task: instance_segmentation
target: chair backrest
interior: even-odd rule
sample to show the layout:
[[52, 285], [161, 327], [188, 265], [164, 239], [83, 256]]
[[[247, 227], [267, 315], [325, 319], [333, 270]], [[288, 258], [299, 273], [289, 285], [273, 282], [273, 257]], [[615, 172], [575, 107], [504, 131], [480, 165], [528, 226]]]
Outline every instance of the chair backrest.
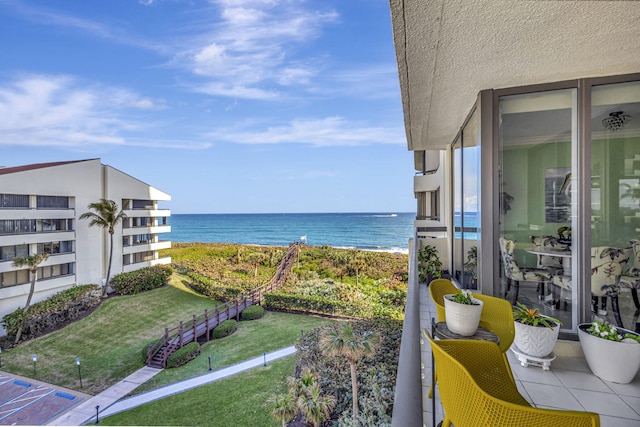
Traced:
[[446, 426], [451, 422], [457, 427], [494, 426], [509, 427], [535, 426], [540, 427], [564, 426], [579, 427], [596, 427], [600, 425], [599, 415], [595, 413], [534, 408], [520, 395], [499, 349], [493, 342], [478, 340], [434, 340], [426, 334], [430, 342], [436, 365], [441, 401], [445, 412]]
[[510, 240], [500, 237], [499, 242], [500, 250], [504, 266], [504, 270], [507, 278], [511, 279], [515, 279], [516, 275], [521, 272], [521, 271], [514, 258], [514, 252], [516, 244], [516, 240]]
[[474, 293], [473, 296], [483, 302], [483, 307], [480, 319], [480, 327], [484, 328], [493, 332], [499, 337], [499, 348], [504, 353], [510, 348], [515, 336], [515, 330], [513, 312], [513, 308], [510, 302], [504, 299], [482, 294]]
[[[555, 237], [546, 235], [548, 236], [530, 236], [530, 240], [536, 249], [552, 249], [561, 250], [566, 249], [566, 245], [559, 243]], [[558, 257], [543, 255], [537, 255], [537, 268], [547, 268], [549, 267], [561, 269], [562, 267], [562, 259]]]
[[631, 248], [630, 257], [628, 263], [628, 268], [629, 274], [636, 276], [640, 276], [640, 240], [630, 240]]
[[606, 292], [606, 286], [611, 285], [617, 285], [623, 270], [623, 264], [627, 262], [629, 256], [629, 252], [622, 249], [603, 246], [591, 248], [591, 293], [596, 296], [603, 296]]
[[432, 299], [436, 306], [438, 322], [443, 322], [446, 320], [444, 306], [444, 295], [462, 292], [448, 279], [440, 278], [434, 280], [430, 282], [429, 287], [430, 295]]

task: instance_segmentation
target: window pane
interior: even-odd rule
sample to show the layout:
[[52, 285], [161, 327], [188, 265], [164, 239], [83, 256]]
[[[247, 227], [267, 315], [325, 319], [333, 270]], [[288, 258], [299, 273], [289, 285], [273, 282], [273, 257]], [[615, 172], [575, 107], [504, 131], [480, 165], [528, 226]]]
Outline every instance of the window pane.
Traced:
[[[633, 301], [632, 289], [640, 279], [635, 269], [640, 267], [640, 249], [634, 251], [632, 246], [638, 247], [637, 240], [640, 236], [640, 82], [595, 86], [592, 91], [591, 148], [591, 227], [592, 231], [591, 260], [591, 280], [592, 312], [611, 323], [631, 329], [635, 328], [636, 307]], [[619, 270], [620, 274], [608, 275], [599, 273], [605, 270]], [[621, 283], [615, 283], [619, 277]]]
[[[575, 330], [577, 321], [576, 294], [571, 289], [577, 289], [576, 279], [571, 270], [573, 249], [570, 241], [561, 239], [560, 230], [570, 230], [576, 215], [571, 190], [571, 180], [575, 173], [573, 161], [573, 151], [577, 145], [577, 107], [577, 94], [575, 89], [567, 89], [501, 97], [499, 103], [499, 218], [501, 295], [505, 293], [512, 303], [518, 301], [530, 307], [537, 307], [544, 313], [560, 319], [564, 330]], [[554, 256], [543, 256], [539, 252], [563, 250]], [[532, 274], [522, 272], [523, 267], [531, 269]], [[554, 258], [554, 263], [547, 263], [548, 258]]]

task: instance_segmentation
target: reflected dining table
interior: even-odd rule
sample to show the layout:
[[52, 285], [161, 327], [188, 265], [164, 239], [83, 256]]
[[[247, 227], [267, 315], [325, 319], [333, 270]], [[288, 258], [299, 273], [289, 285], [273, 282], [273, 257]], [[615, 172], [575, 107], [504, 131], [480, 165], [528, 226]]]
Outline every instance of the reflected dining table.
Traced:
[[537, 255], [544, 256], [558, 257], [561, 258], [563, 270], [563, 274], [566, 276], [571, 276], [572, 269], [571, 265], [571, 261], [572, 253], [570, 250], [563, 250], [547, 248], [534, 248], [530, 249], [525, 249], [525, 252]]

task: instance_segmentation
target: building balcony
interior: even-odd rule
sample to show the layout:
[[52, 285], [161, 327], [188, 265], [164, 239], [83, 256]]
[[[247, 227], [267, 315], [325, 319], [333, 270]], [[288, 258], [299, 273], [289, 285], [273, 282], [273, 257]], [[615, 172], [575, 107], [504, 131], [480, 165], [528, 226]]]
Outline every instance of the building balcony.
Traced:
[[129, 217], [167, 217], [171, 216], [171, 211], [168, 209], [129, 209], [122, 211]]
[[154, 234], [167, 233], [171, 232], [171, 225], [158, 225], [156, 226], [149, 226], [131, 227], [123, 228], [122, 233], [123, 236], [126, 236], [142, 234]]
[[123, 255], [129, 254], [148, 251], [155, 251], [163, 249], [167, 249], [171, 248], [171, 241], [160, 241], [158, 242], [149, 243], [141, 244], [136, 244], [129, 246], [123, 247]]
[[47, 209], [25, 208], [18, 208], [16, 209], [0, 209], [0, 220], [15, 219], [74, 219], [75, 217], [75, 210], [70, 208], [68, 209]]
[[157, 265], [162, 265], [171, 264], [171, 257], [162, 258], [146, 261], [144, 261], [139, 263], [135, 263], [123, 266], [123, 272], [129, 272], [137, 270], [146, 267]]
[[[510, 350], [508, 356], [519, 391], [527, 401], [536, 407], [596, 412], [600, 414], [601, 426], [640, 426], [640, 373], [631, 384], [617, 384], [602, 380], [591, 373], [583, 356], [579, 343], [575, 341], [558, 341], [555, 351], [557, 358], [552, 362], [550, 372], [534, 366], [522, 367]], [[418, 338], [422, 329], [430, 330], [431, 318], [437, 318], [436, 309], [430, 297], [427, 284], [417, 284], [417, 275], [414, 271], [415, 258], [410, 258], [410, 282], [408, 290], [397, 382], [392, 426], [424, 425], [433, 426], [432, 400], [428, 398], [432, 372], [431, 351], [428, 341]], [[443, 418], [443, 410], [436, 387], [436, 426]]]
[[5, 234], [0, 236], [2, 239], [2, 246], [28, 244], [49, 242], [54, 241], [68, 241], [77, 239], [74, 231], [61, 230], [63, 231], [40, 231], [32, 233], [18, 234]]

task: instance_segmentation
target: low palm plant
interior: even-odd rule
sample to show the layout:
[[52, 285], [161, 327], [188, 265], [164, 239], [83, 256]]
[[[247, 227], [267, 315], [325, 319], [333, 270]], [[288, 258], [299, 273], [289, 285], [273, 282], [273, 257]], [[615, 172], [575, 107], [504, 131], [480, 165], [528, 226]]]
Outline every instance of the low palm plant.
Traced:
[[541, 326], [552, 328], [561, 324], [560, 320], [552, 317], [540, 315], [538, 308], [529, 308], [525, 305], [519, 302], [516, 302], [517, 305], [513, 309], [514, 320], [523, 324], [534, 326]]

